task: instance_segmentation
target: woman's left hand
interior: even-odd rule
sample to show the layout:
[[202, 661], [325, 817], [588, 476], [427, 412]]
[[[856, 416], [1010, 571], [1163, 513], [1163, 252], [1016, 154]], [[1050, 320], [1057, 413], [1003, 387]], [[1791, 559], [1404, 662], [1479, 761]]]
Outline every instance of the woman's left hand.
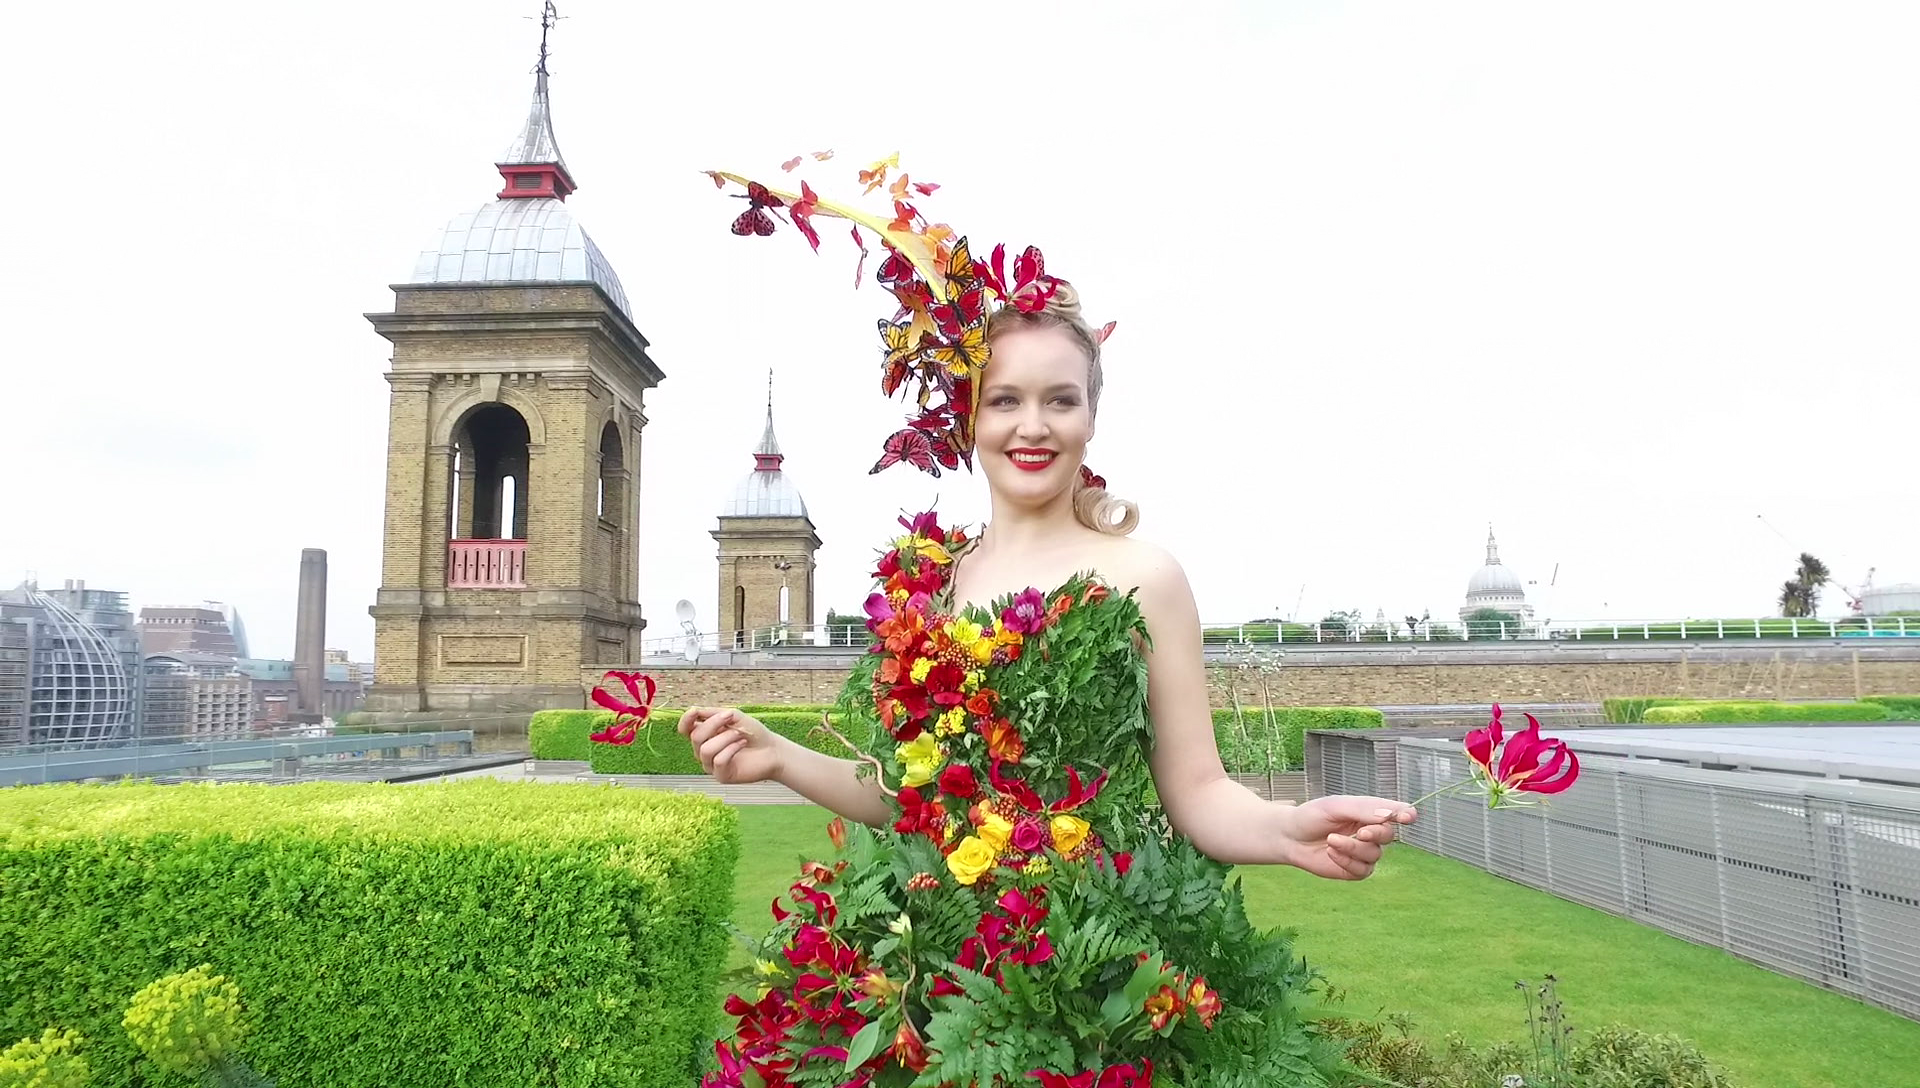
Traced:
[[1286, 863], [1328, 879], [1359, 880], [1371, 875], [1385, 845], [1396, 838], [1396, 825], [1410, 823], [1417, 817], [1415, 810], [1403, 803], [1379, 797], [1332, 795], [1312, 800], [1291, 808], [1285, 829]]

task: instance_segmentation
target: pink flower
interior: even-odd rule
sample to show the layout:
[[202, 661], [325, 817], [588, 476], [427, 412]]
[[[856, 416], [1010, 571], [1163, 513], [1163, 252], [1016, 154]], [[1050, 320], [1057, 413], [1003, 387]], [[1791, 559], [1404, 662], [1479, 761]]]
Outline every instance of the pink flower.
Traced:
[[1010, 841], [1015, 847], [1023, 852], [1030, 853], [1040, 848], [1046, 841], [1046, 832], [1037, 821], [1030, 818], [1023, 818], [1014, 827]]
[[[630, 744], [636, 739], [637, 729], [645, 724], [657, 689], [655, 681], [649, 676], [635, 672], [615, 671], [606, 672], [602, 680], [613, 679], [621, 680], [632, 702], [624, 701], [597, 685], [591, 693], [592, 702], [615, 713], [615, 718], [606, 729], [590, 734], [590, 741], [620, 745]], [[643, 697], [639, 689], [643, 683], [646, 691]]]
[[1046, 605], [1043, 594], [1036, 588], [1030, 587], [1020, 593], [1001, 614], [1001, 624], [1005, 629], [1025, 635], [1036, 633], [1044, 626], [1047, 613]]
[[884, 593], [874, 592], [866, 599], [865, 608], [868, 618], [867, 627], [871, 633], [877, 626], [893, 618], [895, 611]]

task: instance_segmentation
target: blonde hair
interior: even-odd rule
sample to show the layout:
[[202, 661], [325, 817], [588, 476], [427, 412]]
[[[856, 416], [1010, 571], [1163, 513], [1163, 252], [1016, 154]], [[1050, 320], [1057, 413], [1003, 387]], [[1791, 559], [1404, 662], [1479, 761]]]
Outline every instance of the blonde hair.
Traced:
[[[990, 345], [994, 338], [1005, 333], [1022, 329], [1059, 328], [1068, 331], [1089, 359], [1089, 371], [1087, 385], [1090, 414], [1096, 417], [1103, 381], [1099, 339], [1083, 317], [1077, 291], [1067, 282], [1062, 281], [1041, 311], [1025, 312], [1012, 305], [1005, 305], [990, 315], [986, 334]], [[1112, 495], [1103, 488], [1090, 486], [1076, 477], [1073, 495], [1073, 512], [1081, 524], [1102, 533], [1123, 536], [1131, 533], [1139, 523], [1139, 512], [1136, 504]]]

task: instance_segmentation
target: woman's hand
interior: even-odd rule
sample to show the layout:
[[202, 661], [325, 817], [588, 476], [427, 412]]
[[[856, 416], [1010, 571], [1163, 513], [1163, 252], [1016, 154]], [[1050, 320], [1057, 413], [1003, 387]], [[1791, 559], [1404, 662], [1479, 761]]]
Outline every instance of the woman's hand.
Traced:
[[1359, 880], [1371, 875], [1385, 845], [1396, 838], [1396, 825], [1413, 822], [1417, 815], [1413, 808], [1391, 799], [1363, 796], [1335, 795], [1315, 799], [1291, 808], [1286, 826], [1286, 862], [1315, 875], [1332, 879]]
[[784, 766], [785, 748], [790, 742], [774, 733], [756, 719], [734, 708], [690, 707], [680, 721], [678, 731], [689, 738], [703, 770], [717, 781], [727, 785], [744, 784], [779, 779]]

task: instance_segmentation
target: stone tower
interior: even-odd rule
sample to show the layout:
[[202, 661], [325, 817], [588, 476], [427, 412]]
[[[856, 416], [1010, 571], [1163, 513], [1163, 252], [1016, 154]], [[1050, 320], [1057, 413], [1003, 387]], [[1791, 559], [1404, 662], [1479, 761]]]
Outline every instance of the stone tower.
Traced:
[[553, 138], [543, 40], [531, 111], [498, 168], [505, 185], [491, 203], [455, 217], [419, 258], [409, 283], [395, 285], [394, 312], [366, 315], [392, 347], [382, 578], [375, 606], [375, 683], [368, 698], [371, 710], [512, 710], [584, 706], [582, 668], [638, 661], [641, 629], [636, 548], [644, 393], [662, 380], [613, 268], [563, 203], [576, 187]]
[[796, 484], [782, 468], [783, 458], [774, 431], [770, 377], [766, 424], [760, 443], [754, 451], [754, 468], [740, 480], [718, 517], [718, 528], [711, 532], [718, 545], [719, 632], [722, 646], [740, 647], [801, 639], [814, 622], [814, 589], [815, 555], [821, 543]]

